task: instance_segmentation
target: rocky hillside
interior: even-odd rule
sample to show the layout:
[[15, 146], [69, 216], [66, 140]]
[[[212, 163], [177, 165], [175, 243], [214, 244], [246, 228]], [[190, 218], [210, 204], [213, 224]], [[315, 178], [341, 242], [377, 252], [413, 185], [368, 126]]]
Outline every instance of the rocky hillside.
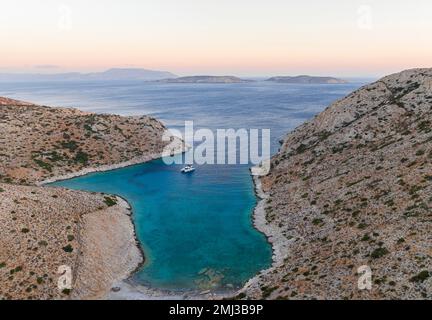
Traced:
[[162, 151], [164, 144], [161, 138], [166, 128], [158, 121], [149, 117], [123, 117], [115, 115], [107, 115], [87, 113], [74, 109], [56, 108], [34, 105], [0, 97], [0, 182], [15, 183], [30, 185], [43, 180], [76, 172], [84, 169], [116, 164], [144, 157], [157, 157]]
[[[279, 255], [274, 267], [250, 282], [241, 295], [252, 298], [283, 299], [418, 299], [432, 299], [432, 69], [415, 69], [392, 75], [364, 87], [332, 105], [312, 120], [299, 127], [286, 137], [279, 153], [271, 160], [271, 173], [261, 179], [262, 186], [268, 197], [264, 205], [266, 225], [274, 234], [283, 236], [288, 245], [283, 255]], [[372, 269], [372, 290], [358, 290], [358, 268], [365, 265]], [[269, 234], [274, 241], [275, 248], [280, 248], [281, 240]]]
[[[0, 299], [63, 299], [72, 297], [81, 299], [98, 298], [109, 292], [113, 283], [127, 277], [142, 260], [141, 254], [134, 240], [134, 229], [129, 217], [130, 213], [124, 200], [112, 196], [67, 190], [59, 188], [31, 187], [0, 183]], [[61, 275], [58, 269], [63, 265], [71, 268], [73, 290], [59, 290], [58, 280]]]
[[[161, 140], [166, 127], [155, 119], [147, 117], [122, 117], [114, 115], [100, 115], [82, 112], [74, 109], [51, 108], [0, 97], [0, 295], [0, 299], [86, 299], [103, 298], [112, 288], [113, 284], [128, 277], [142, 261], [142, 256], [135, 239], [130, 209], [126, 201], [115, 196], [74, 191], [65, 189], [31, 186], [48, 179], [106, 169], [149, 160], [160, 156], [166, 143]], [[60, 290], [58, 286], [59, 270], [63, 266], [71, 267], [72, 275], [72, 290]]]

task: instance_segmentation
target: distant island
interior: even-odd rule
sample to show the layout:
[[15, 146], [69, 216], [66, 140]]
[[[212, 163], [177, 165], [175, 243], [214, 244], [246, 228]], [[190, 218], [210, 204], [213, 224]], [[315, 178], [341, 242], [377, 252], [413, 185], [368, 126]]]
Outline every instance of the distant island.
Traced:
[[131, 80], [154, 81], [169, 78], [173, 78], [178, 77], [174, 74], [169, 72], [150, 70], [138, 68], [113, 68], [103, 72], [85, 73], [74, 72], [66, 73], [49, 74], [15, 73], [6, 73], [0, 74], [0, 82], [13, 82], [36, 81], [110, 81]]
[[266, 81], [278, 82], [279, 83], [304, 84], [345, 84], [349, 82], [345, 80], [332, 77], [319, 77], [303, 75], [299, 75], [301, 76], [279, 76], [270, 78]]
[[243, 79], [233, 76], [188, 76], [186, 77], [172, 78], [161, 80], [160, 81], [160, 82], [171, 83], [241, 83], [250, 82], [253, 80], [247, 80]]
[[[67, 81], [132, 81], [136, 80], [141, 81], [155, 81], [163, 83], [201, 83], [216, 84], [220, 83], [225, 84], [253, 82], [255, 80], [244, 79], [234, 76], [214, 76], [210, 75], [188, 76], [180, 77], [170, 72], [144, 69], [140, 68], [112, 68], [102, 72], [83, 73], [79, 72], [57, 73], [44, 74], [42, 73], [0, 73], [0, 82], [12, 82]], [[332, 77], [320, 77], [302, 75], [298, 76], [276, 76], [265, 80], [270, 82], [300, 84], [340, 84], [349, 83], [345, 80]]]

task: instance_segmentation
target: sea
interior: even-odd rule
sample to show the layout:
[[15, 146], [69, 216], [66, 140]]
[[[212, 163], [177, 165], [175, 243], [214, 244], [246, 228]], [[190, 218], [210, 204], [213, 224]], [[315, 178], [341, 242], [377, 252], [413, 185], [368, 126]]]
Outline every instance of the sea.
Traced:
[[[137, 237], [145, 255], [145, 263], [131, 277], [130, 281], [155, 288], [174, 291], [204, 290], [229, 291], [240, 287], [262, 270], [268, 268], [272, 262], [272, 249], [265, 236], [253, 227], [253, 210], [258, 200], [250, 173], [251, 164], [211, 164], [195, 165], [196, 171], [191, 174], [180, 174], [181, 164], [168, 165], [161, 159], [149, 162], [111, 171], [92, 174], [50, 184], [75, 189], [116, 194], [128, 200], [132, 207]], [[137, 81], [49, 82], [0, 83], [0, 96], [18, 99], [50, 106], [73, 107], [86, 111], [124, 115], [150, 115], [160, 120], [170, 129], [182, 130], [186, 121], [193, 121], [195, 129], [209, 129], [214, 132], [219, 129], [270, 129], [270, 153], [276, 153], [285, 135], [326, 108], [330, 104], [370, 81], [369, 79], [353, 79], [347, 84], [285, 84], [262, 81], [233, 84], [173, 84]]]

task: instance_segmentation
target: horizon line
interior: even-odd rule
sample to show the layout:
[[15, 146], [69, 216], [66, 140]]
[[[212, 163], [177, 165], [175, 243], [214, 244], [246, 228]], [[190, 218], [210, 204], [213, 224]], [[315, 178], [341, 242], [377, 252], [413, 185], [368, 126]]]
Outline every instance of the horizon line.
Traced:
[[251, 73], [247, 75], [240, 73], [234, 73], [203, 72], [193, 72], [179, 73], [165, 69], [159, 70], [158, 68], [138, 67], [109, 67], [85, 70], [77, 68], [75, 69], [68, 69], [63, 71], [53, 72], [53, 70], [62, 68], [61, 66], [42, 68], [39, 66], [34, 66], [35, 69], [41, 69], [40, 71], [36, 70], [27, 70], [18, 71], [8, 67], [0, 67], [0, 74], [7, 75], [48, 75], [79, 74], [85, 75], [95, 73], [101, 73], [113, 70], [141, 70], [171, 73], [177, 77], [198, 76], [233, 76], [247, 78], [262, 78], [280, 76], [290, 76], [294, 77], [299, 76], [324, 77], [333, 77], [345, 79], [357, 79], [361, 78], [368, 79], [380, 78], [389, 74], [371, 74], [365, 75], [351, 74], [346, 76], [338, 75], [337, 72], [333, 74], [329, 72], [325, 73], [301, 72], [271, 72], [260, 74], [255, 74]]

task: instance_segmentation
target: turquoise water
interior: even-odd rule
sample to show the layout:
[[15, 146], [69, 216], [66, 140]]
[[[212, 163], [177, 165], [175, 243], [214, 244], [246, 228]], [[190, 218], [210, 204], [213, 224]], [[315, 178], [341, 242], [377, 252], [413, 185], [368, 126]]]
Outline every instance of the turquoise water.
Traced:
[[[251, 217], [256, 200], [248, 166], [209, 165], [199, 166], [194, 174], [184, 175], [179, 173], [180, 165], [167, 166], [160, 160], [109, 172], [93, 174], [53, 184], [76, 189], [118, 194], [128, 200], [133, 208], [137, 236], [144, 250], [147, 259], [145, 265], [132, 277], [135, 281], [155, 287], [176, 290], [201, 289], [224, 289], [240, 286], [271, 263], [271, 248], [264, 236], [253, 228]], [[193, 120], [196, 129], [207, 128], [212, 130], [234, 128], [271, 128], [271, 153], [277, 152], [279, 141], [286, 133], [324, 109], [327, 105], [362, 85], [363, 81], [342, 85], [293, 85], [258, 82], [226, 85], [216, 84], [169, 84], [134, 82], [44, 83], [0, 83], [0, 95], [50, 105], [74, 106], [86, 111], [115, 113], [124, 115], [149, 114], [160, 119], [171, 128], [179, 129], [185, 120]]]
[[113, 193], [126, 198], [132, 206], [138, 237], [143, 247], [147, 260], [144, 266], [134, 277], [138, 282], [165, 289], [202, 289], [215, 288], [220, 289], [240, 286], [261, 269], [268, 267], [271, 259], [271, 249], [263, 235], [252, 228], [251, 213], [256, 202], [253, 187], [247, 166], [227, 166], [221, 171], [219, 166], [200, 166], [194, 174], [187, 175], [179, 173], [181, 167], [176, 165], [166, 166], [161, 159], [148, 163], [103, 173], [97, 173], [52, 184], [74, 189]]

